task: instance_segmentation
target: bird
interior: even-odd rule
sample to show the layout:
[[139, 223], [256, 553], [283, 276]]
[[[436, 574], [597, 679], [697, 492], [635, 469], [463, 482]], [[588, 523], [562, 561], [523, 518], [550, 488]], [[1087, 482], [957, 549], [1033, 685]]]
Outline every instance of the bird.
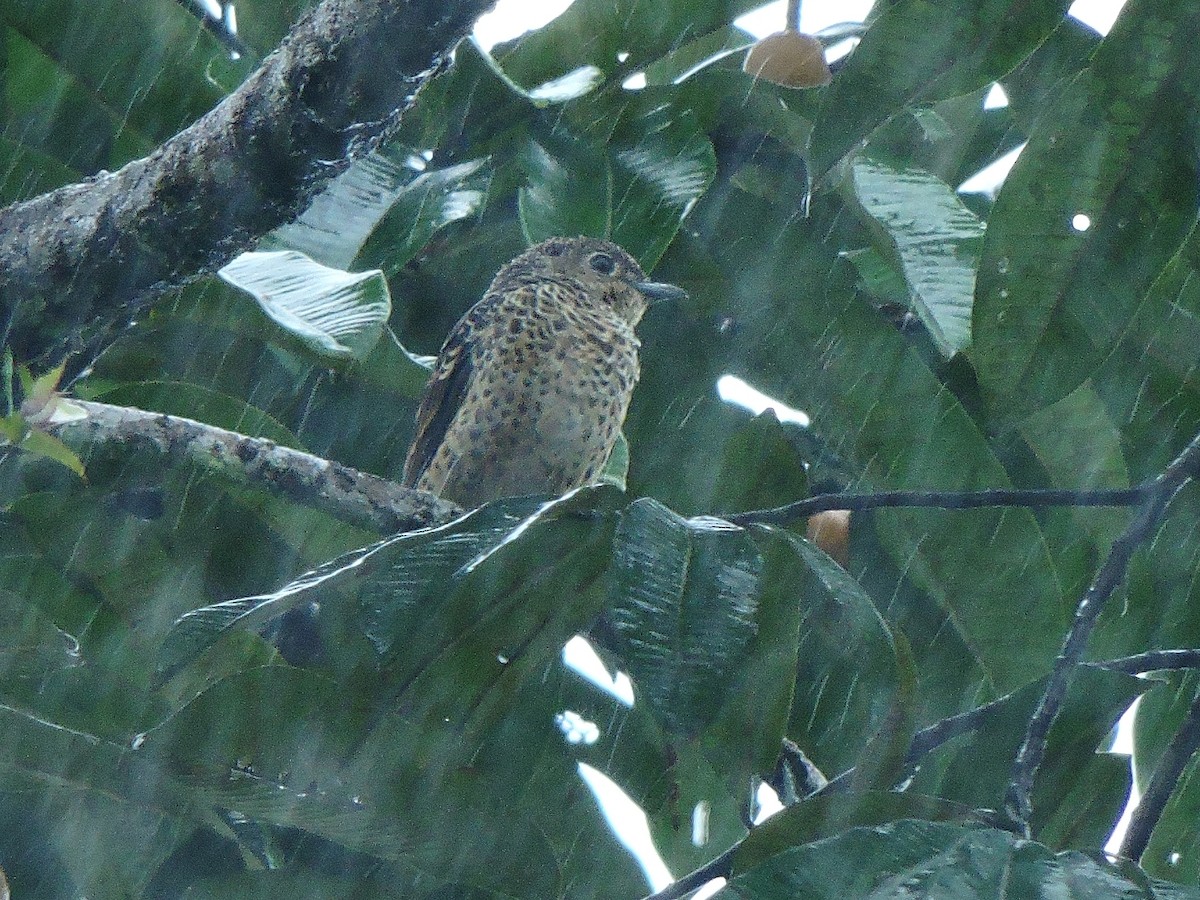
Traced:
[[685, 298], [686, 292], [674, 285], [650, 281], [632, 256], [612, 241], [581, 236], [549, 238], [526, 250], [501, 268], [482, 298], [453, 326], [438, 355], [417, 412], [415, 434], [406, 457], [402, 483], [471, 508], [499, 498], [532, 495], [559, 495], [595, 480], [607, 462], [620, 433], [639, 374], [639, 341], [634, 330], [652, 302]]

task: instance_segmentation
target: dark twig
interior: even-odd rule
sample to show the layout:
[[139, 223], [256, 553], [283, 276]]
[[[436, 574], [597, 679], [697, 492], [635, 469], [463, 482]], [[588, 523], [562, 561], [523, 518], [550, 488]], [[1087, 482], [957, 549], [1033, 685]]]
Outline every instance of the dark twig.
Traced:
[[994, 489], [974, 491], [901, 490], [866, 493], [831, 493], [817, 495], [777, 508], [721, 515], [724, 519], [738, 525], [759, 524], [786, 525], [803, 520], [815, 513], [834, 509], [861, 510], [878, 508], [923, 507], [949, 509], [1004, 507], [1098, 506], [1117, 507], [1138, 506], [1156, 486], [1152, 483], [1123, 489], [1077, 490], [1045, 489]]
[[1120, 856], [1139, 862], [1146, 849], [1154, 828], [1160, 819], [1167, 803], [1176, 786], [1185, 766], [1200, 747], [1200, 694], [1196, 695], [1184, 720], [1172, 738], [1152, 776], [1146, 791], [1131, 816], [1128, 828], [1119, 851]]
[[966, 712], [945, 718], [916, 732], [913, 737], [905, 762], [911, 766], [916, 764], [922, 757], [953, 738], [976, 730], [981, 727], [993, 716], [998, 713], [1003, 705], [1012, 699], [1013, 694], [1008, 694]]
[[1147, 488], [1141, 507], [1122, 535], [1113, 544], [1107, 558], [1077, 606], [1075, 616], [1059, 655], [1056, 659], [1043, 695], [1028, 724], [1025, 738], [1014, 761], [1011, 782], [1005, 798], [1006, 811], [1024, 834], [1029, 836], [1029, 822], [1032, 811], [1031, 795], [1035, 776], [1043, 758], [1049, 733], [1064, 701], [1073, 672], [1081, 662], [1092, 630], [1106, 602], [1124, 578], [1130, 559], [1136, 550], [1157, 528], [1171, 499], [1184, 484], [1196, 475], [1200, 454], [1200, 435], [1196, 435], [1186, 448]]
[[1150, 651], [1122, 658], [1085, 663], [1086, 666], [1134, 675], [1150, 672], [1194, 668], [1200, 668], [1200, 649], [1172, 649]]
[[785, 30], [800, 31], [801, 0], [788, 0], [787, 9], [787, 16]]
[[[976, 731], [982, 727], [1014, 697], [1014, 692], [962, 713], [945, 718], [916, 732], [906, 757], [908, 766], [914, 766], [926, 755], [953, 738]], [[1172, 669], [1200, 668], [1200, 648], [1153, 651], [1115, 659], [1083, 663], [1089, 667], [1132, 674]], [[1178, 748], [1183, 765], [1200, 746], [1200, 696], [1197, 697], [1184, 724], [1174, 739], [1138, 809], [1146, 808], [1145, 817], [1149, 819], [1152, 806], [1147, 806], [1161, 772], [1167, 787], [1163, 804], [1179, 775], [1172, 752]], [[646, 900], [677, 900], [716, 878], [727, 877], [731, 872], [732, 848]], [[814, 793], [842, 790], [850, 783], [854, 768], [836, 775]], [[1134, 857], [1128, 835], [1120, 855], [1134, 859], [1144, 851], [1144, 844]], [[1147, 836], [1161, 813], [1161, 807], [1148, 823]], [[1193, 742], [1185, 748], [1185, 739]]]
[[249, 57], [253, 55], [249, 48], [232, 29], [228, 11], [230, 7], [228, 3], [222, 4], [222, 14], [220, 18], [215, 18], [211, 16], [206, 5], [198, 0], [177, 0], [177, 2], [202, 23], [205, 28], [232, 53], [236, 54], [241, 57]]

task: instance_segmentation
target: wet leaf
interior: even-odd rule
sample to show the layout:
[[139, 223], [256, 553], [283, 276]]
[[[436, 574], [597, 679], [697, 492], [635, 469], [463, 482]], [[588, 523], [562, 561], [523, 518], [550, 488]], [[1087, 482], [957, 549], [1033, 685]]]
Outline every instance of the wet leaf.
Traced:
[[906, 167], [898, 167], [864, 156], [852, 163], [853, 184], [858, 201], [880, 231], [887, 250], [897, 256], [909, 290], [909, 305], [928, 330], [940, 352], [947, 358], [970, 344], [970, 325], [976, 273], [985, 225], [961, 203], [950, 187], [929, 173]]
[[219, 271], [225, 281], [250, 293], [270, 318], [317, 353], [338, 359], [363, 358], [377, 341], [391, 312], [391, 302], [386, 283], [378, 270], [350, 273], [328, 268], [295, 251], [255, 252], [243, 254]]

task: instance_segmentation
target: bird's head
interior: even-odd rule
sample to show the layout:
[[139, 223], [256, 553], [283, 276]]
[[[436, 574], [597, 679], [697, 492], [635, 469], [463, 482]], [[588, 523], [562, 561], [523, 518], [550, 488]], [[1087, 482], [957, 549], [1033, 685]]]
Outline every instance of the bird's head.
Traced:
[[530, 248], [511, 262], [497, 275], [496, 284], [553, 281], [582, 288], [582, 296], [602, 310], [611, 312], [628, 322], [631, 327], [637, 325], [650, 304], [660, 300], [685, 298], [687, 294], [678, 286], [650, 281], [636, 261], [616, 243], [596, 238], [576, 237], [572, 238], [550, 238]]

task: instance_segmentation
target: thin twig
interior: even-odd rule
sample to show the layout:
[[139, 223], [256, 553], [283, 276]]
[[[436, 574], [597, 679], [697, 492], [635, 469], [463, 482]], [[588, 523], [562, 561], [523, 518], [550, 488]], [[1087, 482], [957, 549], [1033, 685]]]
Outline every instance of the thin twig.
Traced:
[[1000, 506], [1033, 508], [1059, 506], [1095, 507], [1124, 507], [1140, 505], [1155, 485], [1151, 483], [1120, 489], [1076, 490], [1050, 489], [991, 489], [975, 491], [900, 490], [865, 493], [836, 493], [820, 494], [777, 508], [725, 514], [720, 517], [737, 525], [758, 524], [786, 525], [803, 520], [815, 513], [834, 509], [861, 510], [878, 508], [921, 507], [952, 509], [996, 507]]
[[801, 0], [788, 0], [787, 13], [787, 18], [785, 28], [786, 30], [799, 31], [800, 27]]
[[1011, 781], [1005, 799], [1005, 809], [1025, 836], [1030, 836], [1029, 822], [1032, 812], [1031, 798], [1034, 779], [1044, 756], [1049, 732], [1063, 704], [1074, 670], [1080, 665], [1091, 632], [1106, 602], [1124, 578], [1130, 559], [1139, 546], [1157, 529], [1171, 500], [1182, 486], [1195, 476], [1200, 458], [1200, 435], [1196, 435], [1180, 455], [1151, 483], [1139, 510], [1124, 532], [1113, 544], [1107, 558], [1079, 603], [1061, 651], [1055, 662], [1042, 697], [1027, 727], [1026, 735], [1014, 761]]
[[998, 713], [1003, 705], [1011, 700], [1014, 695], [1010, 693], [966, 712], [948, 717], [916, 732], [913, 737], [906, 759], [907, 766], [915, 765], [921, 758], [952, 738], [975, 731], [984, 725], [990, 717]]
[[1155, 650], [1116, 659], [1084, 663], [1085, 666], [1134, 675], [1157, 671], [1200, 668], [1200, 649], [1172, 649], [1170, 650]]
[[227, 17], [228, 3], [222, 7], [222, 14], [220, 18], [215, 18], [209, 14], [207, 5], [197, 0], [176, 0], [191, 14], [221, 43], [231, 52], [241, 57], [251, 58], [254, 56], [250, 49], [230, 27], [230, 23]]
[[1173, 736], [1152, 776], [1146, 791], [1131, 816], [1128, 828], [1119, 851], [1120, 856], [1138, 862], [1145, 852], [1153, 830], [1159, 821], [1185, 767], [1200, 747], [1200, 694], [1197, 694], [1179, 728]]

